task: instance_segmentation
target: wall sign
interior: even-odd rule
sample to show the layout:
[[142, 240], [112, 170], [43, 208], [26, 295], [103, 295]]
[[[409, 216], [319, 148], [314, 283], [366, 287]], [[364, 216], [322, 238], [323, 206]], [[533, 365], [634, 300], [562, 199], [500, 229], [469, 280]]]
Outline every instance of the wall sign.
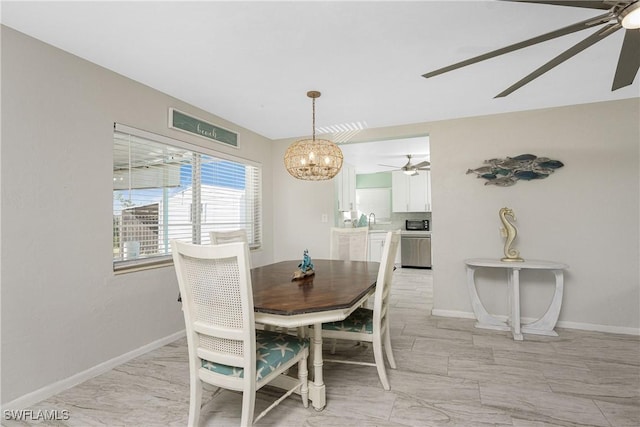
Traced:
[[169, 108], [169, 127], [189, 133], [237, 148], [238, 148], [238, 134], [227, 129], [217, 126], [195, 117], [186, 114], [173, 108]]
[[545, 157], [540, 157], [530, 154], [523, 154], [515, 157], [507, 157], [503, 159], [497, 158], [484, 161], [485, 165], [475, 169], [467, 169], [467, 174], [475, 174], [478, 178], [482, 178], [486, 180], [485, 185], [493, 185], [505, 187], [513, 185], [519, 180], [537, 180], [546, 178], [554, 172], [555, 170], [564, 166], [563, 162]]

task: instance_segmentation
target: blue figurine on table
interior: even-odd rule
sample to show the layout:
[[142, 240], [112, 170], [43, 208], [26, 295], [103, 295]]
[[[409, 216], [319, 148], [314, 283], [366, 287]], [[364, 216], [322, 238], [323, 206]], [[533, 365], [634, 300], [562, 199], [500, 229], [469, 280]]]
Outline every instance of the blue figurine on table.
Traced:
[[294, 271], [293, 280], [300, 279], [315, 274], [314, 267], [308, 252], [305, 248], [302, 262], [298, 266], [298, 270]]

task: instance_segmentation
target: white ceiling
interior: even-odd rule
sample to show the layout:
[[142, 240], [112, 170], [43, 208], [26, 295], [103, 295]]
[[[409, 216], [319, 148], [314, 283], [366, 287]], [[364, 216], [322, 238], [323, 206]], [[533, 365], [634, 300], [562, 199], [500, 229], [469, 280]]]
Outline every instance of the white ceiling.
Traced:
[[[640, 96], [638, 77], [633, 85], [614, 92], [610, 90], [624, 31], [618, 31], [505, 98], [493, 99], [496, 94], [584, 38], [592, 31], [580, 32], [428, 79], [421, 77], [424, 73], [603, 13], [599, 10], [498, 1], [450, 1], [304, 1], [88, 2], [2, 2], [0, 13], [2, 23], [273, 139], [304, 136], [311, 134], [311, 100], [305, 96], [310, 89], [323, 92], [316, 102], [316, 125], [320, 127], [359, 122], [371, 128], [635, 97]], [[403, 157], [408, 152], [401, 144], [392, 144], [399, 150], [385, 154]]]

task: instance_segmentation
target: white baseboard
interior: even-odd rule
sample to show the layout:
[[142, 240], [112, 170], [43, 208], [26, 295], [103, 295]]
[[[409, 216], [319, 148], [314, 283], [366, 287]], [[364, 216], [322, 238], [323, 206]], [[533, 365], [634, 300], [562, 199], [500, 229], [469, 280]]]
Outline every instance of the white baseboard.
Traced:
[[[564, 321], [558, 321], [556, 326], [562, 328], [601, 332], [610, 333], [640, 336], [640, 328], [623, 327], [617, 326], [593, 324], [587, 323]], [[471, 312], [467, 312], [450, 310], [445, 310], [433, 309], [431, 313], [433, 316], [448, 317], [471, 319], [475, 319], [475, 315]], [[524, 323], [532, 322], [538, 319], [524, 317], [520, 320]], [[494, 315], [497, 319], [506, 320], [508, 316], [500, 315]]]
[[3, 405], [3, 410], [19, 410], [27, 408], [72, 387], [104, 373], [139, 356], [156, 349], [164, 346], [184, 336], [186, 332], [182, 330], [153, 342], [104, 362], [72, 376], [48, 385], [35, 391], [31, 392]]
[[444, 317], [463, 318], [468, 319], [475, 319], [475, 315], [471, 312], [456, 311], [450, 310], [446, 310], [432, 309], [431, 315], [435, 316]]
[[561, 328], [584, 330], [610, 333], [630, 335], [640, 335], [640, 328], [636, 328], [616, 326], [604, 325], [592, 324], [576, 322], [564, 321], [558, 321], [557, 326]]

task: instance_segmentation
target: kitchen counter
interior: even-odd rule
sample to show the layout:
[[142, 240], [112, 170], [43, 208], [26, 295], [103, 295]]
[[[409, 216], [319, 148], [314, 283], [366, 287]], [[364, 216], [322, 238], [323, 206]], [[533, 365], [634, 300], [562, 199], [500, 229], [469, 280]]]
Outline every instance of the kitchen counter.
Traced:
[[[421, 230], [401, 230], [401, 234], [404, 235], [420, 235], [429, 236], [433, 233], [431, 231]], [[382, 229], [370, 229], [368, 234], [377, 234], [386, 233], [390, 231], [394, 231], [398, 229], [394, 229], [384, 230]]]
[[408, 235], [427, 236], [431, 236], [432, 231], [420, 230], [402, 230], [401, 233], [401, 235]]
[[[410, 236], [414, 235], [419, 236], [431, 236], [431, 231], [421, 230], [400, 230], [400, 234], [401, 234], [405, 236]], [[398, 229], [396, 228], [397, 229], [389, 230], [381, 230], [377, 229], [369, 230], [369, 234], [380, 234], [387, 233], [390, 231], [394, 231]]]

